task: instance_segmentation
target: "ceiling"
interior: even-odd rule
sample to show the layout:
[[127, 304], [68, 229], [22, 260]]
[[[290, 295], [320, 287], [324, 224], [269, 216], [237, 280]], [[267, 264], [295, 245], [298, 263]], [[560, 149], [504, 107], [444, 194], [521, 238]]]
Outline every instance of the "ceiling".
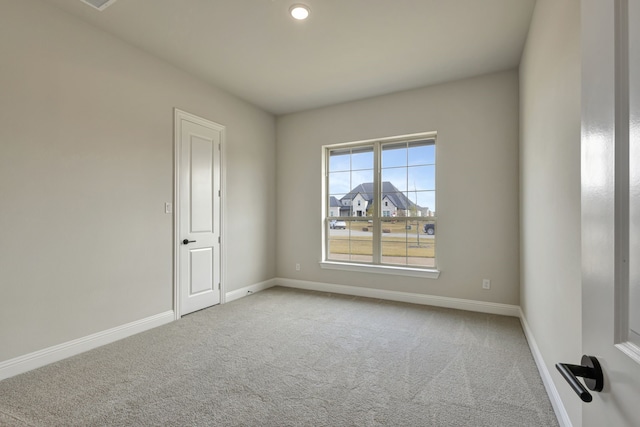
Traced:
[[[283, 114], [400, 91], [512, 68], [519, 63], [536, 0], [118, 0], [101, 12], [78, 0], [45, 0], [79, 17], [89, 23], [265, 110], [275, 114]], [[311, 8], [311, 15], [305, 22], [295, 21], [287, 14], [292, 3], [305, 3]]]

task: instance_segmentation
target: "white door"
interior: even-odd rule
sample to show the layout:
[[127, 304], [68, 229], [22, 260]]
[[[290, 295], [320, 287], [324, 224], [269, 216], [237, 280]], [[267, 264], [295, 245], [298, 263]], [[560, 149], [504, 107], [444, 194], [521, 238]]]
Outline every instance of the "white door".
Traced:
[[178, 264], [177, 268], [178, 284], [177, 296], [180, 316], [220, 303], [221, 261], [221, 243], [220, 239], [221, 219], [221, 145], [224, 133], [224, 127], [176, 109], [175, 115], [176, 137], [177, 195], [178, 210], [177, 215], [177, 242]]
[[[582, 287], [583, 353], [597, 357], [604, 373], [604, 390], [599, 393], [592, 392], [593, 402], [583, 404], [583, 425], [589, 427], [612, 426], [640, 426], [640, 173], [640, 0], [582, 0], [582, 63], [582, 243], [583, 283]], [[579, 364], [581, 355], [576, 355], [576, 360], [566, 362]]]

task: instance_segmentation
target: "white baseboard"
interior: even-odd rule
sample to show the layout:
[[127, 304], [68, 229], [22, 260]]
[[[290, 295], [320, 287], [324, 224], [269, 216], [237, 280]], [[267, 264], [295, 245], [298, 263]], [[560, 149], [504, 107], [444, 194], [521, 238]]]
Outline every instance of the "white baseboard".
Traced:
[[465, 310], [470, 311], [502, 315], [516, 317], [520, 317], [520, 310], [519, 306], [462, 299], [403, 292], [352, 286], [332, 284], [291, 279], [277, 278], [275, 284], [281, 286], [302, 289], [358, 296], [403, 302]]
[[172, 310], [117, 327], [64, 343], [31, 353], [11, 359], [6, 361], [0, 362], [0, 380], [4, 379], [47, 365], [101, 346], [171, 322], [175, 319], [173, 310]]
[[276, 279], [271, 279], [266, 281], [244, 287], [237, 290], [232, 291], [225, 293], [225, 303], [227, 303], [257, 292], [267, 289], [276, 285]]
[[534, 359], [553, 408], [559, 423], [561, 427], [572, 427], [572, 424], [549, 371], [544, 361], [535, 339], [524, 314], [520, 309], [520, 318], [524, 333], [532, 353]]

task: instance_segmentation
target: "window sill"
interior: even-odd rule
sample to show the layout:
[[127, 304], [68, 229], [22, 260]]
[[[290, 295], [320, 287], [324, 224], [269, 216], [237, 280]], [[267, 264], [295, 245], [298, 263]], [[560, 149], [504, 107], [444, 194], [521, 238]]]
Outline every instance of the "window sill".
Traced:
[[436, 269], [427, 269], [389, 266], [347, 263], [328, 261], [321, 261], [320, 264], [321, 268], [326, 269], [361, 272], [402, 276], [436, 279], [440, 276], [440, 271]]

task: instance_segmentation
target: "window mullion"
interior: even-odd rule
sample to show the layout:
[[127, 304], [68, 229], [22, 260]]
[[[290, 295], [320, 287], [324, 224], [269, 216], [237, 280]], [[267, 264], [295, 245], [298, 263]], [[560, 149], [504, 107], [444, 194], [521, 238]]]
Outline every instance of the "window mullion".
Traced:
[[373, 256], [373, 264], [381, 264], [381, 222], [380, 218], [382, 209], [381, 173], [381, 144], [377, 141], [374, 145], [374, 197], [373, 222], [374, 225], [372, 234]]

